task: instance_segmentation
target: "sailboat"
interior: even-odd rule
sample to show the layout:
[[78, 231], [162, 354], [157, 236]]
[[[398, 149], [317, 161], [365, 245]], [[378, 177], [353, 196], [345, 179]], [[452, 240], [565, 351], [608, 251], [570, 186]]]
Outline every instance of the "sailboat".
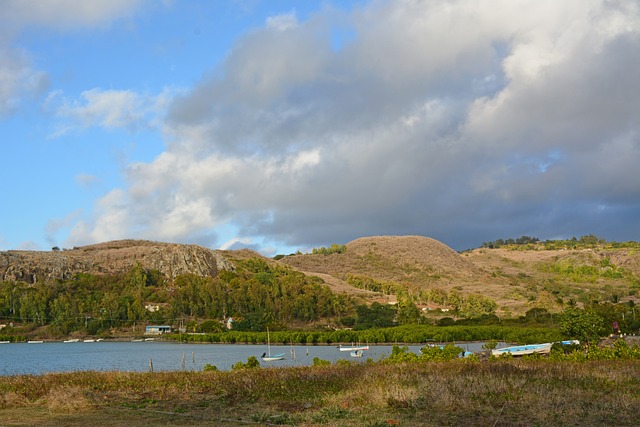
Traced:
[[268, 352], [263, 354], [261, 357], [263, 361], [268, 362], [274, 361], [283, 360], [285, 356], [285, 353], [275, 354], [276, 355], [271, 355], [270, 348], [270, 339], [269, 330], [267, 327], [268, 341]]

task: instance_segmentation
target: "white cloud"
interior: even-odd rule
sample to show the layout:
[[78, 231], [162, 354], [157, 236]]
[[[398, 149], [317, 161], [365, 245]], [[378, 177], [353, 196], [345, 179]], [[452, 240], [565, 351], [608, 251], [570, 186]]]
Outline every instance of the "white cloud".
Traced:
[[45, 107], [53, 111], [63, 121], [58, 124], [58, 128], [49, 137], [56, 138], [76, 129], [81, 129], [98, 126], [108, 129], [127, 129], [132, 131], [147, 128], [160, 126], [164, 114], [170, 100], [176, 91], [166, 89], [157, 96], [145, 95], [129, 90], [104, 90], [96, 88], [81, 92], [79, 100], [68, 100], [61, 91], [54, 91], [50, 93], [45, 102]]
[[253, 244], [252, 240], [248, 238], [234, 238], [225, 242], [220, 245], [219, 249], [224, 250], [232, 249], [233, 248], [242, 245], [244, 248]]
[[137, 94], [131, 91], [123, 91], [92, 89], [81, 93], [82, 102], [62, 106], [58, 111], [59, 116], [73, 118], [87, 127], [97, 124], [108, 129], [121, 128], [129, 128], [135, 126], [140, 122], [144, 115], [142, 106], [143, 102]]
[[373, 2], [339, 17], [341, 25], [349, 21], [355, 35], [338, 51], [331, 50], [331, 16], [318, 13], [305, 22], [274, 21], [241, 39], [220, 68], [172, 105], [164, 129], [169, 142], [167, 151], [151, 162], [133, 165], [128, 172], [128, 186], [118, 192], [117, 208], [103, 199], [95, 224], [74, 234], [78, 240], [101, 240], [120, 234], [152, 235], [187, 240], [211, 234], [211, 230], [231, 222], [240, 231], [237, 239], [282, 241], [290, 245], [315, 246], [373, 234], [426, 234], [462, 247], [516, 234], [547, 236], [582, 232], [640, 233], [640, 229], [625, 224], [618, 229], [601, 226], [604, 213], [627, 219], [640, 211], [638, 189], [640, 154], [640, 83], [634, 71], [640, 68], [640, 5], [632, 0], [613, 2], [596, 0], [410, 1]]
[[276, 16], [268, 17], [266, 21], [267, 28], [277, 29], [275, 30], [283, 31], [297, 27], [298, 23], [297, 18], [295, 12], [291, 12], [289, 13]]
[[126, 238], [131, 235], [131, 223], [129, 219], [127, 200], [127, 194], [121, 190], [116, 189], [111, 191], [97, 202], [96, 209], [96, 220], [93, 222], [79, 221], [73, 227], [64, 245], [74, 246], [89, 242], [101, 242]]

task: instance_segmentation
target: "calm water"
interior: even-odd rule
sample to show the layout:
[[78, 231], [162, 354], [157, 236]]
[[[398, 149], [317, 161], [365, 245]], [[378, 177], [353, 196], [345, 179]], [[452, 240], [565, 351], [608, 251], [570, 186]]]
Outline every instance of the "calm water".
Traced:
[[[370, 351], [365, 351], [362, 358], [352, 358], [348, 352], [341, 352], [334, 346], [271, 346], [271, 354], [286, 353], [285, 360], [274, 362], [263, 362], [259, 357], [268, 350], [266, 345], [186, 344], [163, 342], [103, 342], [79, 343], [47, 342], [38, 344], [20, 343], [0, 344], [0, 375], [27, 374], [38, 374], [50, 372], [91, 371], [148, 371], [151, 360], [155, 371], [171, 371], [184, 370], [201, 371], [205, 364], [215, 365], [219, 370], [230, 370], [232, 365], [239, 361], [246, 362], [249, 356], [254, 356], [258, 358], [262, 366], [307, 366], [312, 364], [314, 357], [334, 362], [340, 359], [363, 362], [368, 358], [376, 360], [391, 353], [392, 345], [370, 346]], [[467, 343], [458, 345], [469, 351], [479, 351], [483, 343]], [[411, 351], [419, 353], [421, 346], [409, 346]]]

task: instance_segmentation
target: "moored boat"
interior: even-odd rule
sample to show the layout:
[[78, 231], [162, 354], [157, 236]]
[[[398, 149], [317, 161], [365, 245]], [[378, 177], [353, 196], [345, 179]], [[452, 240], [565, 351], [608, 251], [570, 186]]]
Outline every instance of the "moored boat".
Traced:
[[361, 350], [359, 351], [365, 350], [369, 350], [369, 346], [356, 346], [352, 344], [351, 346], [347, 346], [339, 345], [338, 349], [341, 351], [350, 351], [348, 352], [356, 351]]
[[510, 354], [513, 356], [520, 356], [534, 354], [547, 354], [551, 352], [552, 343], [545, 343], [541, 344], [534, 344], [515, 346], [501, 348], [492, 350], [492, 355], [496, 356], [500, 356], [504, 354]]
[[285, 353], [275, 354], [276, 355], [271, 355], [270, 342], [270, 335], [268, 327], [267, 330], [267, 335], [268, 351], [264, 353], [263, 353], [261, 357], [263, 361], [267, 362], [283, 360], [285, 356]]
[[267, 353], [263, 353], [262, 357], [261, 357], [263, 361], [267, 362], [283, 360], [285, 356], [285, 353], [283, 353], [272, 355], [267, 355]]

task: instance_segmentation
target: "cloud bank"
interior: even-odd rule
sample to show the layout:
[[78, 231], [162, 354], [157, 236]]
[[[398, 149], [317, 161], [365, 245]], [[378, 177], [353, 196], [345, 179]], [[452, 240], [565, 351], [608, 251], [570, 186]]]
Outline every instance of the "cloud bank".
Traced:
[[[213, 246], [237, 242], [269, 241], [292, 247], [320, 246], [368, 235], [417, 234], [434, 237], [458, 249], [476, 246], [483, 241], [526, 234], [546, 238], [594, 233], [621, 241], [640, 237], [640, 84], [640, 3], [633, 1], [563, 0], [431, 1], [372, 1], [347, 12], [325, 9], [302, 21], [292, 13], [273, 17], [237, 41], [227, 58], [186, 94], [174, 97], [162, 126], [167, 149], [151, 162], [129, 165], [126, 187], [112, 190], [97, 203], [95, 217], [75, 224], [67, 245], [129, 237], [196, 242]], [[85, 104], [68, 113], [89, 113], [89, 106], [103, 106], [94, 95], [119, 95], [119, 102], [135, 102], [138, 98], [102, 92], [85, 94]], [[95, 120], [121, 125], [133, 116], [109, 116], [103, 107]], [[235, 229], [235, 238], [222, 241], [216, 230]]]

